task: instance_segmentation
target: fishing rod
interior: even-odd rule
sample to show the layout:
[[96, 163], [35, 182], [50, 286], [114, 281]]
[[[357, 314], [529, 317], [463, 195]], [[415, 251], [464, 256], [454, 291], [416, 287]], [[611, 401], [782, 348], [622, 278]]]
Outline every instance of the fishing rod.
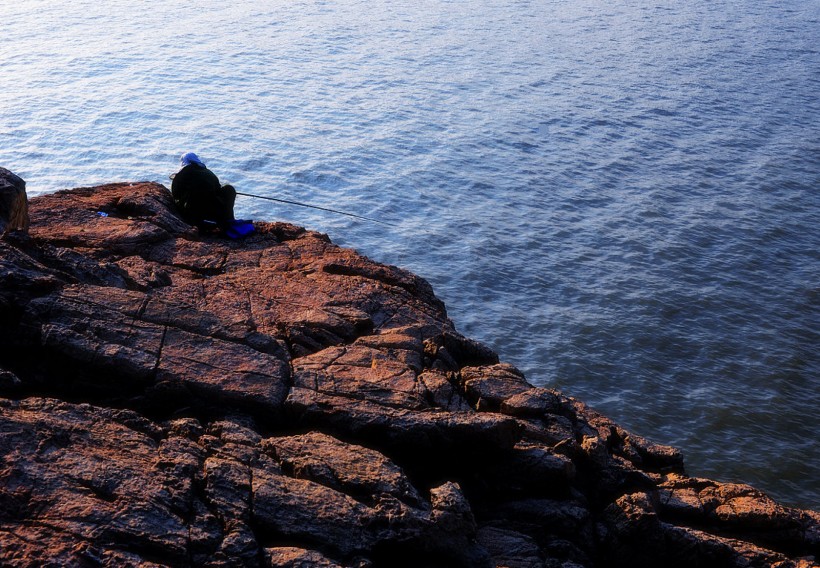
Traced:
[[[318, 206], [296, 201], [252, 194], [236, 191], [236, 195], [240, 195], [245, 196], [293, 205], [330, 212], [381, 224], [384, 225], [394, 227], [395, 225], [373, 218], [359, 215], [334, 209]], [[169, 179], [173, 180], [176, 174], [174, 173], [169, 175]]]
[[266, 196], [251, 194], [237, 191], [236, 194], [239, 195], [262, 199], [293, 205], [315, 209], [330, 212], [381, 224], [388, 226], [393, 226], [392, 224], [373, 218], [338, 210], [309, 204], [296, 201]]

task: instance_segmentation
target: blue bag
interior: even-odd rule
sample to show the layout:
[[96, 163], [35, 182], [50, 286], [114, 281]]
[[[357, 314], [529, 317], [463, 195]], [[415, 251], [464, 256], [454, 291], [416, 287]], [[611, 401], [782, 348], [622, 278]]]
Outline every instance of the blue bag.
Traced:
[[228, 222], [225, 228], [225, 234], [228, 238], [235, 239], [241, 239], [253, 233], [255, 229], [252, 220], [233, 220]]

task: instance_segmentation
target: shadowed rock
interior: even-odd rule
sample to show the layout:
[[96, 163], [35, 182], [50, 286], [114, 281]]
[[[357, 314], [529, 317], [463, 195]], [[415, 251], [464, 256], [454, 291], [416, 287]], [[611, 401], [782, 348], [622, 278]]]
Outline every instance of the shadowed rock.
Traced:
[[25, 181], [5, 168], [0, 167], [0, 235], [16, 230], [26, 231], [29, 226], [28, 204], [25, 186]]
[[178, 217], [166, 188], [156, 183], [126, 183], [66, 191], [31, 199], [29, 233], [9, 231], [0, 241], [0, 563], [5, 566], [131, 566], [404, 567], [813, 566], [820, 549], [820, 515], [781, 506], [751, 487], [686, 477], [680, 452], [634, 435], [578, 401], [550, 389], [538, 388], [486, 347], [459, 334], [427, 282], [399, 268], [382, 265], [332, 243], [326, 236], [283, 223], [256, 223], [256, 234], [240, 242], [201, 235]]

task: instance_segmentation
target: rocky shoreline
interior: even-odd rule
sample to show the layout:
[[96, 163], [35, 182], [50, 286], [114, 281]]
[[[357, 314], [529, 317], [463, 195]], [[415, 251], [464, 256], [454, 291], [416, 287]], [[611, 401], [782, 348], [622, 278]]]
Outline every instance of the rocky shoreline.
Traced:
[[153, 182], [127, 183], [63, 191], [26, 201], [23, 181], [0, 168], [0, 326], [0, 565], [22, 566], [531, 567], [810, 567], [820, 555], [820, 513], [783, 507], [752, 487], [687, 477], [680, 452], [633, 435], [571, 397], [533, 385], [488, 348], [458, 333], [428, 283], [405, 270], [380, 264], [332, 243], [327, 236], [288, 224], [256, 222], [256, 234], [240, 242], [200, 234], [177, 217], [167, 188]]

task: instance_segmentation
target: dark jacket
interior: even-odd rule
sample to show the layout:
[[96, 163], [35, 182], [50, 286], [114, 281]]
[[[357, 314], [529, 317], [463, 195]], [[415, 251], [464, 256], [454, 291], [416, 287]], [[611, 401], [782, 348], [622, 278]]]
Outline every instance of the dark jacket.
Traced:
[[181, 169], [173, 178], [171, 191], [175, 202], [186, 221], [196, 225], [201, 225], [205, 220], [223, 224], [228, 221], [234, 219], [233, 210], [236, 193], [233, 187], [229, 185], [221, 186], [219, 180], [215, 174], [208, 169], [194, 164], [189, 164]]

